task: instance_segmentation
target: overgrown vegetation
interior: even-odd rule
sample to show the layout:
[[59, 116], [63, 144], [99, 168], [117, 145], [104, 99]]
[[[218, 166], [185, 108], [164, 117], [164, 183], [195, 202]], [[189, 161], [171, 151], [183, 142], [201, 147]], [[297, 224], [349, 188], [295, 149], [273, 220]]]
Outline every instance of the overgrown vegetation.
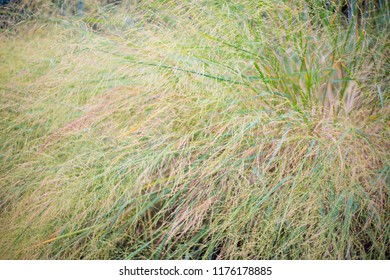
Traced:
[[35, 12], [35, 16], [1, 30], [0, 69], [0, 258], [15, 259], [389, 259], [389, 227], [389, 6], [370, 12], [370, 16], [350, 21], [338, 10], [328, 10], [318, 1], [140, 1], [104, 6], [87, 4], [84, 17], [61, 16], [55, 6]]

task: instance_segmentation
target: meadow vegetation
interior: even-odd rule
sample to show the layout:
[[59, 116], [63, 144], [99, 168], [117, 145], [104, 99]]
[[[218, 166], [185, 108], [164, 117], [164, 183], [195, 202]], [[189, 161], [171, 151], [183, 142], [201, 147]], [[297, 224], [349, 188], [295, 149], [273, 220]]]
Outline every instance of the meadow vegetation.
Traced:
[[101, 5], [96, 1], [85, 1], [86, 13], [82, 16], [62, 16], [50, 0], [26, 13], [22, 21], [11, 21], [0, 33], [0, 259], [389, 259], [389, 71], [389, 7], [369, 12], [369, 16], [348, 21], [342, 13], [328, 10], [318, 1], [291, 0], [235, 1], [124, 1], [119, 5]]

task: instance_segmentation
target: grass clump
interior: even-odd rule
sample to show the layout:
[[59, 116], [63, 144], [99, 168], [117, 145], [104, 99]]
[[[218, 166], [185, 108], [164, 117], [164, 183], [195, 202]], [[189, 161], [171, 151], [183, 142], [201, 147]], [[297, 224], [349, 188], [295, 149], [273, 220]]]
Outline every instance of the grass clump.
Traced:
[[104, 13], [93, 10], [82, 18], [49, 17], [27, 21], [2, 31], [0, 79], [1, 116], [0, 207], [0, 257], [16, 259], [380, 259], [389, 258], [389, 170], [388, 25], [381, 18], [388, 16], [388, 8], [356, 23], [347, 21], [343, 15], [311, 1], [291, 1], [224, 1], [145, 1], [132, 5], [105, 8]]

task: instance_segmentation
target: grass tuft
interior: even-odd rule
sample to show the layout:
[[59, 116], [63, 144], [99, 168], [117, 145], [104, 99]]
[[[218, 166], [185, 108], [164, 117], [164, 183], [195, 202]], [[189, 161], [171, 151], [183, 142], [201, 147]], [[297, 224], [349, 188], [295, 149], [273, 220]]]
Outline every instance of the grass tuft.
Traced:
[[48, 2], [22, 21], [1, 29], [0, 72], [0, 258], [5, 259], [389, 259], [389, 103], [388, 22], [389, 6], [379, 11], [370, 10], [369, 16], [350, 21], [340, 12], [341, 7], [329, 10], [314, 1], [243, 1], [142, 1], [105, 6], [97, 1], [86, 1], [85, 16], [61, 15], [57, 8]]

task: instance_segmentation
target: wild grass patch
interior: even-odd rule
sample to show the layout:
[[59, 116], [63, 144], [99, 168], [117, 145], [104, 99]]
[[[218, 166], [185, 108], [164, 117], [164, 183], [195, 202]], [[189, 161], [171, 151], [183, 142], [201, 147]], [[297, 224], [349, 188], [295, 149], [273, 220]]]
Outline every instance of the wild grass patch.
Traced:
[[1, 32], [0, 89], [1, 111], [0, 160], [0, 258], [17, 259], [388, 259], [389, 223], [388, 190], [389, 176], [388, 35], [388, 25], [379, 16], [355, 26], [342, 16], [319, 6], [309, 11], [308, 1], [296, 1], [290, 6], [288, 1], [249, 1], [229, 2], [191, 1], [174, 5], [170, 2], [142, 1], [136, 5], [93, 9], [83, 17], [53, 17], [30, 21]]

